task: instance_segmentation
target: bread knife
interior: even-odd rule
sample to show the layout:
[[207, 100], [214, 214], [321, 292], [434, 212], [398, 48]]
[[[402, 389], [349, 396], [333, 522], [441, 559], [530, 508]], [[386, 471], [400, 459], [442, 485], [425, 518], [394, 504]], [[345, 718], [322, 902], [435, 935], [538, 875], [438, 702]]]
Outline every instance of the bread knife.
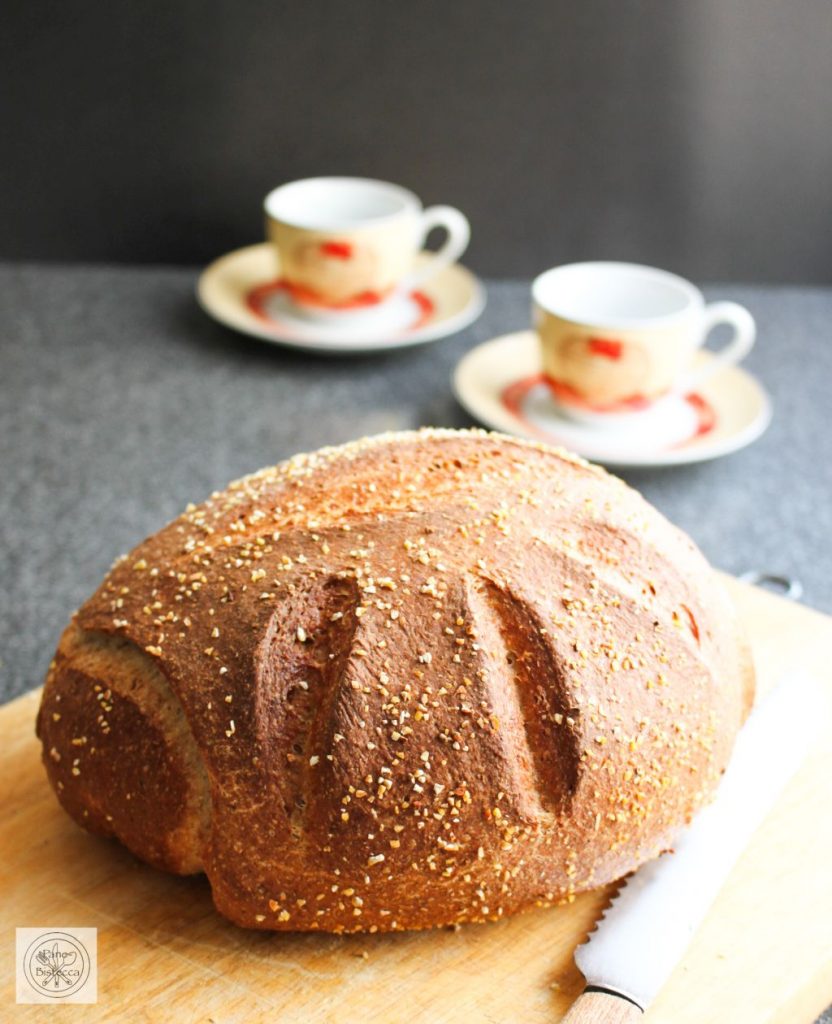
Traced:
[[799, 767], [814, 737], [806, 734], [807, 722], [816, 734], [823, 716], [825, 700], [817, 684], [805, 676], [787, 676], [751, 713], [736, 740], [734, 750], [713, 802], [696, 815], [691, 825], [679, 836], [672, 851], [639, 869], [622, 886], [586, 943], [576, 949], [575, 962], [587, 980], [587, 987], [564, 1019], [564, 1024], [627, 1022], [641, 1018], [679, 961], [737, 859], [785, 785]]

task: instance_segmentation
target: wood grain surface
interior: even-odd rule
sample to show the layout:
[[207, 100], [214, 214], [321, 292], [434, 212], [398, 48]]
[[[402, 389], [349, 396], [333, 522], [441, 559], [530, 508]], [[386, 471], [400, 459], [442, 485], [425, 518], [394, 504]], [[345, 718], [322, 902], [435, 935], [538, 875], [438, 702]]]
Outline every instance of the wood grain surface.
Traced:
[[634, 1024], [643, 1018], [643, 1012], [638, 1006], [626, 999], [607, 992], [590, 991], [581, 995], [572, 1006], [564, 1019], [562, 1024]]
[[[142, 865], [115, 843], [88, 836], [62, 814], [46, 781], [33, 728], [39, 693], [34, 691], [0, 709], [0, 885], [3, 926], [0, 936], [0, 1019], [26, 1021], [56, 1013], [38, 1006], [14, 1006], [14, 928], [98, 927], [98, 1005], [63, 1007], [61, 1017], [86, 1021], [335, 1022], [361, 1020], [363, 1024], [470, 1022], [547, 1024], [562, 1019], [584, 986], [571, 954], [593, 926], [608, 894], [604, 890], [583, 895], [567, 908], [536, 911], [495, 924], [421, 933], [349, 937], [251, 933], [236, 928], [215, 914], [205, 880], [173, 878]], [[649, 1024], [689, 1024], [718, 1021], [746, 1024], [808, 1024], [832, 999], [832, 753], [828, 728], [747, 849], [659, 999], [643, 1018]], [[751, 632], [763, 693], [786, 670], [805, 669], [820, 678], [832, 704], [832, 619], [733, 581], [729, 582]]]

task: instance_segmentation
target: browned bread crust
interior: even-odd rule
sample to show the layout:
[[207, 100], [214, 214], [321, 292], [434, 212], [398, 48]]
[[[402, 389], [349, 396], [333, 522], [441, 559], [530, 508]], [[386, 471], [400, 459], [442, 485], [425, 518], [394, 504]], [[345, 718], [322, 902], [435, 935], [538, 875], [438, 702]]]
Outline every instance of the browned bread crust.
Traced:
[[88, 830], [117, 837], [140, 858], [172, 872], [206, 872], [218, 910], [241, 925], [265, 929], [392, 930], [498, 918], [534, 904], [553, 904], [619, 877], [666, 848], [675, 833], [712, 795], [754, 691], [750, 655], [724, 590], [692, 543], [619, 480], [573, 457], [540, 445], [480, 432], [428, 431], [384, 436], [297, 457], [237, 482], [181, 516], [120, 561], [65, 631], [47, 679], [37, 725], [49, 778], [66, 810]]

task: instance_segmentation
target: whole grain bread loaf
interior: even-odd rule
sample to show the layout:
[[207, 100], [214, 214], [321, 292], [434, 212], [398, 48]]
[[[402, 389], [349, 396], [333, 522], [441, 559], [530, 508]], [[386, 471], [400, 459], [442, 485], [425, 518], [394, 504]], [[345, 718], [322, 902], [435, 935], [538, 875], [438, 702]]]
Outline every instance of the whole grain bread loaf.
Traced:
[[206, 872], [218, 910], [240, 925], [262, 929], [395, 930], [495, 919], [533, 905], [570, 901], [576, 892], [614, 880], [658, 854], [714, 791], [753, 695], [753, 670], [745, 641], [722, 586], [691, 542], [618, 479], [565, 453], [499, 435], [437, 430], [388, 435], [293, 458], [235, 483], [184, 514], [119, 561], [65, 631], [48, 675], [37, 723], [48, 776], [68, 814], [91, 832], [116, 837], [144, 861], [175, 873]]

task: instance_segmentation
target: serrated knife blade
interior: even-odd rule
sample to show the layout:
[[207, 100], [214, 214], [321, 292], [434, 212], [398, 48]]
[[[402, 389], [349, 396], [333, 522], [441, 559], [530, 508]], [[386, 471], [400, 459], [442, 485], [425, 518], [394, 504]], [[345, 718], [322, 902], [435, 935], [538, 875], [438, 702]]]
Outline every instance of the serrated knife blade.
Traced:
[[[576, 949], [575, 962], [587, 980], [587, 992], [601, 992], [620, 997], [644, 1011], [649, 1006], [682, 956], [731, 869], [782, 790], [802, 762], [814, 736], [807, 735], [807, 723], [816, 730], [824, 716], [825, 700], [817, 683], [805, 676], [792, 675], [784, 679], [755, 707], [736, 739], [736, 745], [713, 802], [702, 810], [674, 844], [674, 850], [639, 869], [625, 882], [586, 943]], [[587, 994], [583, 995], [567, 1016], [566, 1022], [596, 1019], [578, 1009]]]

